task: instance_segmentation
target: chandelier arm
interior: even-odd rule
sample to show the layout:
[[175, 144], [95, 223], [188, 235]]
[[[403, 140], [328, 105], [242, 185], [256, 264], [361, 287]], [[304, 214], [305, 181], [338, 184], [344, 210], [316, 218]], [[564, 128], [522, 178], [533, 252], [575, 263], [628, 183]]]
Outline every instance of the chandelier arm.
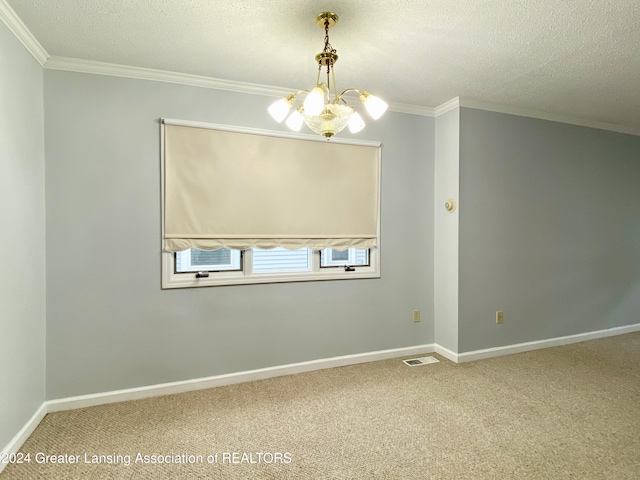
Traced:
[[354, 88], [349, 88], [345, 90], [340, 94], [340, 98], [341, 97], [347, 93], [354, 92], [359, 93], [357, 94], [362, 94], [362, 91], [358, 89]]
[[338, 101], [337, 84], [335, 78], [335, 68], [331, 68], [332, 77], [334, 94], [336, 102]]
[[296, 96], [302, 93], [308, 93], [311, 91], [307, 89], [302, 89], [304, 90], [299, 90], [295, 92], [285, 96], [285, 98], [292, 98], [295, 102]]

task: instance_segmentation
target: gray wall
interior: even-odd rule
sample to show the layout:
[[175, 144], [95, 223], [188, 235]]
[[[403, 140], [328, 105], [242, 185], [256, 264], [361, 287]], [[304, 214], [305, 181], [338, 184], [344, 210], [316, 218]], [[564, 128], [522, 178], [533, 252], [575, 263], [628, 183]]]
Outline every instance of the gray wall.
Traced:
[[[522, 117], [462, 108], [460, 123], [460, 272], [459, 351], [463, 352], [593, 331], [640, 322], [640, 137]], [[504, 325], [495, 325], [495, 310], [504, 310]]]
[[[158, 117], [165, 117], [268, 129], [280, 128], [265, 111], [274, 98], [155, 82], [48, 70], [45, 74], [45, 108], [47, 232], [47, 395], [49, 399], [162, 383], [356, 353], [433, 343], [433, 247], [434, 119], [390, 112], [377, 122], [371, 121], [359, 138], [383, 141], [382, 180], [381, 279], [160, 290], [160, 147]], [[422, 323], [412, 323], [412, 309], [422, 310]]]
[[45, 233], [43, 117], [42, 68], [0, 21], [0, 223], [2, 230], [0, 237], [1, 267], [0, 272], [0, 408], [0, 449], [4, 448], [36, 411], [45, 399]]

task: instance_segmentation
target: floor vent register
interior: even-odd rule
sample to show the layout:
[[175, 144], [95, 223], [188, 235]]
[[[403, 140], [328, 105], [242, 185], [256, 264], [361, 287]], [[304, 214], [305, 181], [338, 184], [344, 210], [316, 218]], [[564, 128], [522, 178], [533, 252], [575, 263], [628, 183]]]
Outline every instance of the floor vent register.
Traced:
[[432, 356], [427, 356], [429, 357], [424, 357], [412, 359], [403, 360], [403, 364], [404, 363], [409, 366], [416, 366], [434, 363], [438, 363], [439, 361], [438, 359]]

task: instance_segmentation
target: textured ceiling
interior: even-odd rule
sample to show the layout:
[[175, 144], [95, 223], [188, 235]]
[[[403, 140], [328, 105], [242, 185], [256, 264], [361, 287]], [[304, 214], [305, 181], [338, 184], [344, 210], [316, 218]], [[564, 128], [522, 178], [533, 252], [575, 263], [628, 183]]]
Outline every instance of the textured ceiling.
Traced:
[[341, 17], [336, 27], [330, 30], [331, 43], [340, 55], [335, 71], [339, 89], [350, 87], [366, 89], [392, 102], [434, 108], [457, 96], [480, 101], [618, 125], [640, 132], [640, 0], [421, 0], [351, 1], [281, 0], [244, 1], [198, 0], [5, 0], [50, 55], [164, 70], [292, 89], [312, 87], [316, 73], [315, 54], [322, 49], [324, 33], [313, 21], [318, 11], [333, 11]]

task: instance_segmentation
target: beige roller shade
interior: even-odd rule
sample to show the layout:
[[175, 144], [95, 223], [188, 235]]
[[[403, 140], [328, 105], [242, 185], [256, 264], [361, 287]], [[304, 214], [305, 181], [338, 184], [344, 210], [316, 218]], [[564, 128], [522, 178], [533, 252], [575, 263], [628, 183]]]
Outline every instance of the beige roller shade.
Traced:
[[252, 247], [269, 248], [277, 246], [293, 249], [304, 247], [319, 249], [330, 247], [341, 249], [350, 247], [369, 248], [377, 245], [380, 147], [307, 140], [167, 124], [164, 128], [164, 251], [180, 251], [188, 248], [211, 249], [222, 247], [244, 249]]

